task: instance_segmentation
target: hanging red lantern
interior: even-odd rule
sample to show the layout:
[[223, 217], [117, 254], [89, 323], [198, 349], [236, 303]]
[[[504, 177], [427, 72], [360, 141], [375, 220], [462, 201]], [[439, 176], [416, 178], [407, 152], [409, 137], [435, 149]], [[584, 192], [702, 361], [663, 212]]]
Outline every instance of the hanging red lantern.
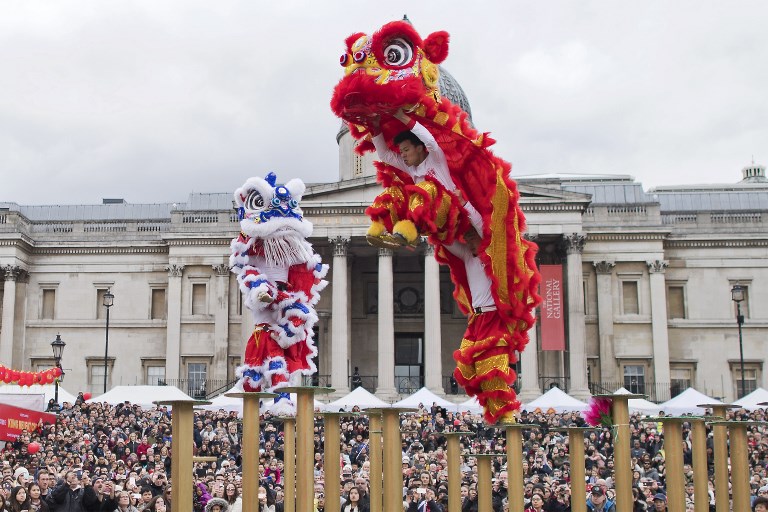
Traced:
[[92, 394], [89, 392], [87, 392], [83, 394], [83, 395], [84, 400], [90, 400], [92, 398]]
[[55, 378], [52, 372], [46, 372], [45, 375], [45, 383], [50, 384], [51, 384], [54, 382]]
[[62, 369], [57, 367], [53, 370], [55, 378], [56, 377], [58, 377], [62, 375]]

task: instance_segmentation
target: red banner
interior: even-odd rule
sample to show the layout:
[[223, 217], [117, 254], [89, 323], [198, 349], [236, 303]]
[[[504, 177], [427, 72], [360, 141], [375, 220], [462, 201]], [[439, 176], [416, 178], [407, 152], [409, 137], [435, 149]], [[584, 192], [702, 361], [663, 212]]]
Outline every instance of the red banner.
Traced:
[[540, 265], [540, 272], [541, 276], [540, 293], [542, 300], [540, 308], [541, 340], [542, 350], [549, 351], [565, 351], [565, 333], [563, 299], [563, 278], [562, 265]]
[[56, 414], [45, 413], [21, 408], [8, 405], [0, 404], [0, 440], [7, 441], [15, 441], [23, 431], [32, 432], [39, 428], [40, 421], [53, 424], [56, 420]]

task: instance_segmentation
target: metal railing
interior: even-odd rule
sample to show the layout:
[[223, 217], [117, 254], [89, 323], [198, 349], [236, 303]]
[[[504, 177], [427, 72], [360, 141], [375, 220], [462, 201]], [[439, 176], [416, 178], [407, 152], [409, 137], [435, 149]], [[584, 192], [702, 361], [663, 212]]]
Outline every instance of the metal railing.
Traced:
[[681, 384], [659, 383], [651, 381], [641, 381], [634, 380], [630, 381], [596, 381], [587, 383], [591, 394], [608, 394], [613, 393], [618, 389], [623, 387], [632, 393], [646, 395], [649, 401], [660, 403], [668, 400], [676, 396], [687, 388]]
[[201, 400], [205, 399], [209, 396], [213, 396], [212, 392], [215, 390], [220, 390], [230, 384], [230, 381], [223, 379], [165, 379], [158, 382], [159, 385], [170, 385], [175, 386], [193, 398]]
[[540, 389], [545, 392], [556, 386], [566, 393], [568, 392], [570, 377], [554, 376], [539, 376], [539, 381]]

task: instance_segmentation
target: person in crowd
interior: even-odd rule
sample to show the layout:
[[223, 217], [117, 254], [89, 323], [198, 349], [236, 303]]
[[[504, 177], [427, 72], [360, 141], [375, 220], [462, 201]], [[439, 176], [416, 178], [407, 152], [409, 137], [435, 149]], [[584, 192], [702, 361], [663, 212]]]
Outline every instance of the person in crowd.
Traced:
[[656, 493], [653, 498], [654, 512], [668, 512], [667, 503], [667, 496], [662, 493]]
[[599, 485], [594, 485], [591, 490], [588, 498], [587, 499], [587, 509], [594, 512], [614, 512], [616, 511], [614, 502], [608, 499], [604, 490]]
[[77, 471], [70, 470], [65, 473], [64, 478], [59, 481], [56, 486], [50, 493], [46, 500], [51, 512], [98, 512], [100, 508], [101, 504], [95, 491], [92, 486], [88, 485], [84, 486], [81, 485], [81, 477]]
[[229, 507], [225, 499], [217, 498], [213, 497], [209, 500], [205, 508], [205, 512], [229, 512]]
[[9, 512], [13, 512], [30, 511], [30, 504], [26, 488], [20, 485], [13, 488], [9, 497], [7, 508]]

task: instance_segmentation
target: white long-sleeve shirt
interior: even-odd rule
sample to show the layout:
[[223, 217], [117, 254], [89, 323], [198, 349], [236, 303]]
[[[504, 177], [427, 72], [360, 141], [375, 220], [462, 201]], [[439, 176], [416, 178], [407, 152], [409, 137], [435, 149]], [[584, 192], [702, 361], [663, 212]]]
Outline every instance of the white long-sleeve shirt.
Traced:
[[[383, 135], [379, 134], [373, 137], [373, 142], [380, 160], [409, 174], [417, 184], [425, 180], [428, 175], [436, 180], [448, 191], [453, 192], [458, 189], [451, 177], [447, 162], [444, 153], [430, 132], [422, 125], [414, 120], [409, 130], [424, 143], [428, 153], [426, 159], [417, 166], [408, 166], [400, 154], [389, 148]], [[483, 230], [482, 216], [468, 201], [464, 206], [467, 211], [470, 221], [478, 233], [482, 236]]]

